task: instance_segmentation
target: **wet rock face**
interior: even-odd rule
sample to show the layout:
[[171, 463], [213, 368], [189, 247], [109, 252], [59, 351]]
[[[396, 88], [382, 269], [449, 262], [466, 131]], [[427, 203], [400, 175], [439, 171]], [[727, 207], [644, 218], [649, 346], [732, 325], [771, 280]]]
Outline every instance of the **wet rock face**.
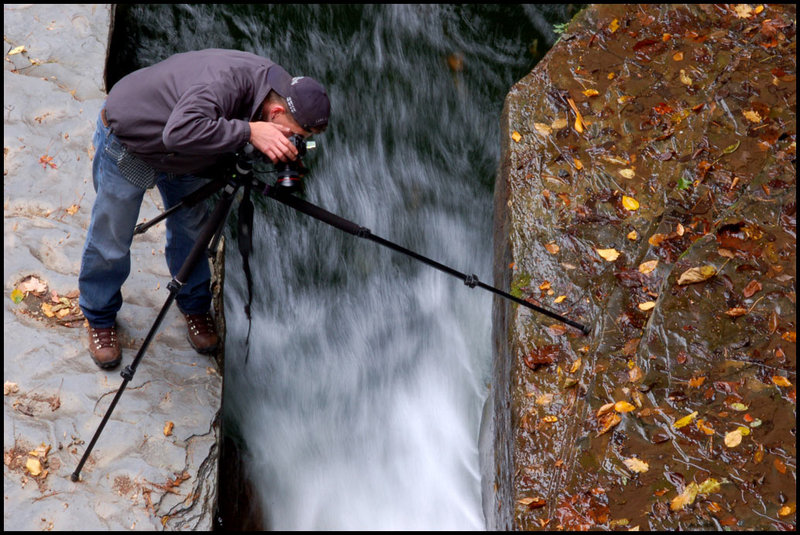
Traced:
[[496, 189], [496, 283], [522, 297], [592, 327], [590, 336], [508, 303], [495, 303], [496, 497], [494, 527], [518, 529], [795, 529], [796, 389], [796, 331], [795, 8], [791, 6], [736, 6], [602, 5], [584, 10], [537, 68], [509, 92], [503, 116], [504, 155]]

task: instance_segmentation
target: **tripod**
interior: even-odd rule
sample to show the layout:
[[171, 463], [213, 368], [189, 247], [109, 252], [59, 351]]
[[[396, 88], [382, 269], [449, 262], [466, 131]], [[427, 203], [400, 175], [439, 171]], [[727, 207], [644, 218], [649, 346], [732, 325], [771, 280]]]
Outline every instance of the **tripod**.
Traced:
[[[135, 233], [140, 233], [182, 207], [194, 205], [222, 189], [221, 197], [215, 209], [201, 230], [200, 234], [178, 273], [166, 286], [170, 293], [132, 363], [121, 372], [123, 381], [112, 401], [71, 478], [74, 483], [79, 480], [81, 471], [116, 405], [127, 385], [131, 381], [146, 350], [183, 284], [209, 247], [213, 250], [223, 230], [229, 211], [240, 187], [245, 187], [240, 216], [252, 218], [252, 204], [249, 198], [250, 188], [261, 187], [264, 195], [338, 229], [358, 237], [364, 238], [401, 253], [461, 280], [470, 288], [479, 287], [578, 329], [586, 336], [590, 332], [588, 327], [481, 282], [475, 274], [467, 275], [374, 234], [368, 229], [290, 194], [284, 187], [267, 185], [253, 176], [254, 163], [259, 153], [248, 143], [237, 156], [236, 161], [224, 179], [212, 181], [184, 199], [172, 208], [145, 224], [136, 225]], [[249, 252], [249, 225], [240, 225], [240, 250]], [[249, 267], [243, 253], [244, 269], [249, 281]], [[249, 304], [246, 310], [249, 318]]]

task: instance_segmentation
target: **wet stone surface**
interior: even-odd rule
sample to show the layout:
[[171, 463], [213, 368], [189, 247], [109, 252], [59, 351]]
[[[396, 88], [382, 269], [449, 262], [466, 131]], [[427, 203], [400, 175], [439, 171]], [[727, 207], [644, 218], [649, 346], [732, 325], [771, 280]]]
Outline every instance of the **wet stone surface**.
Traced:
[[592, 327], [590, 336], [507, 303], [497, 305], [498, 358], [508, 358], [510, 413], [506, 424], [500, 416], [496, 437], [507, 433], [509, 466], [498, 466], [498, 511], [512, 529], [796, 529], [796, 121], [795, 7], [791, 6], [732, 6], [605, 5], [583, 10], [536, 69], [511, 89], [504, 112], [504, 155], [497, 194], [496, 283], [506, 281], [514, 294]]

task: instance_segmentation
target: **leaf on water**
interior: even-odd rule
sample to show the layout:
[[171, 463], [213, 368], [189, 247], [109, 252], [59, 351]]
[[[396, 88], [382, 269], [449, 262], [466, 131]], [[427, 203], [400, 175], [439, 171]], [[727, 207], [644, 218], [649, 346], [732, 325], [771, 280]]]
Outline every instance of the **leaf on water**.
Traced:
[[553, 132], [552, 131], [551, 127], [543, 123], [534, 123], [534, 127], [538, 133], [547, 136], [545, 135], [549, 135]]
[[614, 408], [615, 404], [616, 403], [613, 402], [605, 404], [599, 408], [596, 414], [598, 418], [605, 414], [609, 412]]
[[779, 516], [788, 516], [792, 514], [796, 511], [796, 503], [790, 503], [792, 504], [785, 505], [780, 508], [778, 512]]
[[718, 492], [721, 486], [719, 481], [713, 478], [708, 478], [699, 485], [698, 490], [698, 494], [706, 495], [711, 493]]
[[514, 131], [511, 136], [512, 138], [515, 142], [519, 142], [520, 141], [522, 137], [520, 133], [516, 131]]
[[674, 61], [678, 62], [683, 60], [684, 58], [684, 53], [682, 52], [677, 52], [672, 57]]
[[683, 492], [682, 492], [671, 501], [670, 508], [673, 512], [681, 510], [686, 506], [693, 503], [698, 493], [699, 489], [698, 485], [696, 483], [692, 482], [684, 488]]
[[785, 463], [780, 459], [776, 458], [773, 463], [776, 469], [777, 470], [782, 474], [786, 474], [787, 470], [787, 467]]
[[635, 241], [638, 239], [638, 234], [636, 230], [634, 230], [629, 233], [626, 236], [628, 240]]
[[699, 430], [703, 432], [705, 434], [710, 436], [715, 434], [713, 427], [712, 427], [706, 423], [703, 419], [699, 419], [696, 424]]
[[685, 85], [692, 85], [693, 81], [686, 73], [684, 69], [680, 69], [680, 81]]
[[625, 168], [627, 169], [623, 169], [619, 170], [619, 174], [625, 178], [630, 179], [634, 178], [635, 174], [635, 173], [634, 169], [630, 168]]
[[706, 378], [705, 376], [701, 376], [699, 377], [694, 377], [688, 381], [688, 386], [694, 388], [699, 388], [705, 382]]
[[785, 377], [783, 376], [779, 376], [775, 375], [777, 376], [772, 376], [772, 382], [776, 385], [782, 387], [791, 387], [792, 383]]
[[737, 446], [741, 443], [743, 436], [739, 428], [735, 430], [725, 434], [724, 441], [725, 445], [729, 448], [733, 448]]
[[660, 260], [652, 260], [644, 262], [639, 265], [638, 269], [640, 273], [645, 274], [651, 273], [657, 266]]
[[751, 280], [746, 286], [743, 291], [744, 298], [748, 298], [750, 297], [762, 289], [762, 285], [756, 280]]
[[532, 369], [536, 369], [537, 366], [549, 364], [553, 363], [559, 352], [559, 345], [544, 345], [544, 346], [533, 349], [529, 354], [524, 357], [524, 363]]
[[638, 308], [643, 311], [647, 311], [652, 309], [656, 306], [656, 302], [654, 301], [649, 301], [647, 302], [639, 303]]
[[611, 33], [615, 32], [619, 29], [620, 25], [618, 19], [614, 18], [616, 19], [613, 19], [609, 26], [609, 29]]
[[519, 500], [518, 502], [519, 504], [527, 506], [532, 509], [540, 508], [546, 506], [546, 499], [539, 497], [527, 497]]
[[552, 402], [553, 400], [553, 395], [548, 393], [547, 394], [543, 394], [537, 397], [536, 401], [535, 401], [537, 405], [541, 405], [543, 406], [548, 404]]
[[636, 382], [642, 378], [643, 378], [644, 374], [643, 370], [639, 366], [635, 366], [630, 369], [628, 373], [630, 382]]
[[574, 374], [580, 368], [582, 361], [579, 357], [571, 366], [570, 371], [569, 373], [573, 373]]
[[637, 458], [630, 458], [628, 459], [624, 459], [623, 462], [628, 469], [636, 473], [643, 473], [649, 471], [649, 464]]
[[612, 262], [618, 258], [620, 254], [616, 249], [611, 248], [607, 249], [595, 249], [600, 256], [607, 261]]
[[705, 281], [716, 275], [717, 271], [715, 267], [711, 265], [705, 265], [700, 267], [691, 268], [681, 274], [677, 282], [678, 285], [685, 285]]
[[673, 428], [677, 429], [681, 428], [689, 424], [697, 417], [698, 413], [696, 410], [688, 415], [678, 420], [673, 423]]
[[622, 203], [623, 207], [630, 211], [634, 211], [639, 209], [639, 202], [634, 198], [627, 196], [622, 196]]
[[587, 97], [591, 97], [599, 95], [599, 93], [597, 90], [593, 89], [588, 89], [581, 92]]
[[564, 128], [569, 124], [565, 118], [561, 117], [553, 121], [551, 125], [552, 129], [559, 130], [560, 130]]
[[558, 421], [558, 420], [557, 416], [551, 415], [547, 415], [542, 418], [543, 421], [549, 423], [554, 423]]
[[614, 411], [621, 413], [625, 413], [630, 412], [636, 409], [636, 407], [627, 401], [622, 400], [618, 401], [614, 404]]
[[748, 406], [740, 402], [735, 402], [730, 404], [730, 408], [739, 412], [742, 412], [748, 410]]
[[621, 417], [615, 412], [608, 412], [600, 419], [601, 429], [596, 436], [602, 435], [621, 422]]

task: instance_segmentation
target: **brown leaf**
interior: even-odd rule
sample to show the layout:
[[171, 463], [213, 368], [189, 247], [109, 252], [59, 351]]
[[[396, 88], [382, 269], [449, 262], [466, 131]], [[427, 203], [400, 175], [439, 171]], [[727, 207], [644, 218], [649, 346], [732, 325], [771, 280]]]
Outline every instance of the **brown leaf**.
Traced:
[[530, 509], [534, 509], [544, 507], [546, 504], [546, 499], [539, 497], [527, 497], [519, 500], [518, 503], [522, 505], [528, 506]]
[[731, 317], [738, 317], [743, 315], [747, 313], [747, 309], [746, 309], [742, 307], [735, 307], [728, 310], [724, 312]]
[[744, 298], [748, 298], [750, 297], [762, 289], [762, 285], [756, 280], [751, 280], [746, 286], [743, 291]]
[[682, 273], [677, 281], [678, 285], [686, 285], [705, 281], [716, 275], [717, 271], [715, 267], [711, 265], [705, 265], [700, 267], [691, 268]]
[[618, 413], [614, 412], [607, 412], [604, 416], [600, 418], [601, 428], [596, 436], [602, 435], [621, 422], [621, 418]]
[[536, 369], [540, 365], [544, 365], [553, 363], [560, 350], [559, 345], [544, 345], [544, 346], [533, 349], [528, 355], [524, 357], [524, 361], [527, 366], [532, 369]]

